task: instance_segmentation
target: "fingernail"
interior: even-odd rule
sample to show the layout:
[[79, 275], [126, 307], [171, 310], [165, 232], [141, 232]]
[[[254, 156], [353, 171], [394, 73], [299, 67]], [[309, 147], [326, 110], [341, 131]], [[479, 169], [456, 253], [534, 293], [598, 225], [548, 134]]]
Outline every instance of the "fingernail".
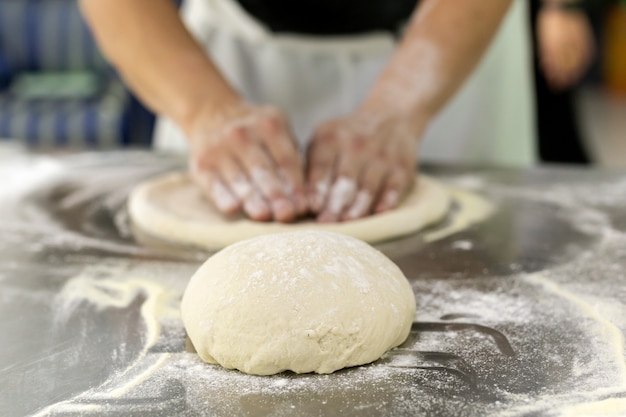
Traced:
[[388, 208], [394, 208], [398, 203], [399, 197], [399, 193], [396, 191], [389, 191], [386, 195], [384, 201], [385, 206]]
[[296, 194], [295, 199], [296, 203], [296, 207], [298, 214], [305, 214], [308, 210], [308, 205], [307, 198], [302, 194]]
[[325, 181], [320, 181], [315, 184], [314, 189], [310, 193], [310, 200], [311, 208], [315, 211], [320, 211], [325, 201], [329, 191], [329, 185], [328, 181], [324, 180]]
[[344, 216], [344, 220], [351, 220], [359, 218], [365, 216], [369, 211], [371, 204], [372, 198], [369, 192], [365, 191], [359, 191], [352, 206], [351, 207]]
[[332, 223], [337, 221], [338, 220], [337, 215], [334, 214], [327, 211], [322, 213], [317, 217], [316, 221], [320, 223]]
[[309, 201], [311, 209], [315, 212], [319, 212], [322, 208], [324, 202], [324, 198], [318, 194], [317, 193], [310, 195]]
[[252, 179], [255, 184], [261, 184], [266, 183], [270, 180], [271, 176], [269, 172], [267, 170], [255, 167], [251, 170], [251, 174]]
[[239, 177], [233, 180], [231, 184], [233, 189], [237, 195], [245, 197], [252, 192], [252, 186], [250, 182], [244, 177]]
[[377, 213], [381, 213], [387, 211], [396, 207], [398, 203], [400, 194], [396, 191], [388, 191], [384, 196], [382, 200], [377, 205], [375, 211]]
[[271, 212], [266, 202], [259, 196], [254, 196], [244, 202], [244, 208], [247, 214], [254, 220], [262, 221], [266, 221], [271, 219]]

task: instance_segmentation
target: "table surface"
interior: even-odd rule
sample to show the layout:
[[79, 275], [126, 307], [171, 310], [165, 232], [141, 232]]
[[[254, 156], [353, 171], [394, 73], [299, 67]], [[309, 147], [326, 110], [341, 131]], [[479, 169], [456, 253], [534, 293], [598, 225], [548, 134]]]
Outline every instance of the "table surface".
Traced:
[[[488, 219], [455, 234], [427, 244], [420, 234], [376, 245], [399, 265], [414, 288], [418, 306], [417, 321], [403, 348], [372, 364], [325, 375], [281, 374], [269, 377], [256, 377], [202, 363], [189, 347], [177, 308], [188, 279], [208, 254], [199, 250], [158, 245], [144, 246], [136, 242], [124, 207], [129, 190], [142, 179], [183, 166], [183, 161], [166, 156], [134, 151], [49, 157], [15, 154], [2, 157], [0, 202], [0, 416], [46, 415], [53, 416], [159, 416], [234, 415], [496, 416], [611, 415], [626, 415], [626, 367], [623, 338], [626, 320], [626, 172], [550, 168], [519, 170], [426, 167], [426, 171], [447, 183], [480, 194], [493, 204], [495, 211]], [[430, 230], [445, 229], [447, 220]]]

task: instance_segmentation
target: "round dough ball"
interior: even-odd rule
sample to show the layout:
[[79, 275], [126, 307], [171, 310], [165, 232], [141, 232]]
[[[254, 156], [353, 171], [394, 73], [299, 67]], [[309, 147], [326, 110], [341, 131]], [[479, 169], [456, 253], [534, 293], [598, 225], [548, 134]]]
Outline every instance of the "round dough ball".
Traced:
[[287, 370], [299, 373], [330, 373], [342, 368], [369, 363], [378, 359], [386, 351], [401, 344], [408, 336], [415, 313], [416, 304], [411, 285], [397, 266], [382, 253], [360, 240], [345, 235], [319, 231], [298, 231], [259, 236], [231, 245], [209, 258], [192, 277], [182, 299], [182, 317], [189, 336], [200, 357], [205, 361], [252, 374], [268, 375]]

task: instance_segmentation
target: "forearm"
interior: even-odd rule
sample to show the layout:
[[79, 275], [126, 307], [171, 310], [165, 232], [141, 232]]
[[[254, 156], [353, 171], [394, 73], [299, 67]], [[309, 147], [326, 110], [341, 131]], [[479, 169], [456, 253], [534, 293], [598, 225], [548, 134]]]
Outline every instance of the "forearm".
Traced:
[[156, 112], [168, 116], [184, 127], [193, 119], [194, 115], [201, 107], [212, 106], [218, 107], [221, 103], [238, 100], [238, 95], [227, 83], [200, 46], [195, 41], [184, 26], [171, 0], [80, 0], [81, 7], [104, 53], [146, 105]]
[[506, 12], [511, 4], [511, 0], [423, 0], [409, 25], [401, 42], [388, 65], [378, 80], [363, 106], [368, 107], [377, 107], [382, 111], [397, 111], [407, 113], [415, 122], [415, 132], [420, 132], [432, 117], [441, 109], [460, 87], [479, 61], [497, 30]]

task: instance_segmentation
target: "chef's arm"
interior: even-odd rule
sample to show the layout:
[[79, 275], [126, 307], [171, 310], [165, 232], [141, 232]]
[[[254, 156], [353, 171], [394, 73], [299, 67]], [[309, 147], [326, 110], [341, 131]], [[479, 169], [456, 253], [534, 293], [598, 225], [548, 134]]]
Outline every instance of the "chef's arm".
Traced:
[[195, 116], [195, 112], [208, 106], [222, 106], [240, 101], [238, 94], [225, 80], [202, 49], [192, 37], [183, 24], [172, 0], [80, 0], [82, 11], [94, 32], [103, 52], [119, 71], [125, 80], [138, 95], [153, 111], [170, 117], [184, 128]]
[[445, 104], [459, 88], [477, 64], [490, 43], [512, 2], [511, 0], [422, 0], [419, 5], [399, 45], [386, 68], [368, 96], [364, 106], [406, 113], [414, 122], [415, 133], [421, 133], [428, 122]]
[[247, 105], [235, 90], [230, 86], [204, 51], [185, 28], [171, 0], [80, 0], [80, 4], [104, 52], [132, 88], [151, 109], [170, 118], [182, 128], [190, 145], [189, 162], [191, 176], [204, 194], [221, 211], [228, 214], [243, 211], [253, 219], [289, 221], [308, 210], [305, 195], [302, 163], [284, 115], [276, 109]]

